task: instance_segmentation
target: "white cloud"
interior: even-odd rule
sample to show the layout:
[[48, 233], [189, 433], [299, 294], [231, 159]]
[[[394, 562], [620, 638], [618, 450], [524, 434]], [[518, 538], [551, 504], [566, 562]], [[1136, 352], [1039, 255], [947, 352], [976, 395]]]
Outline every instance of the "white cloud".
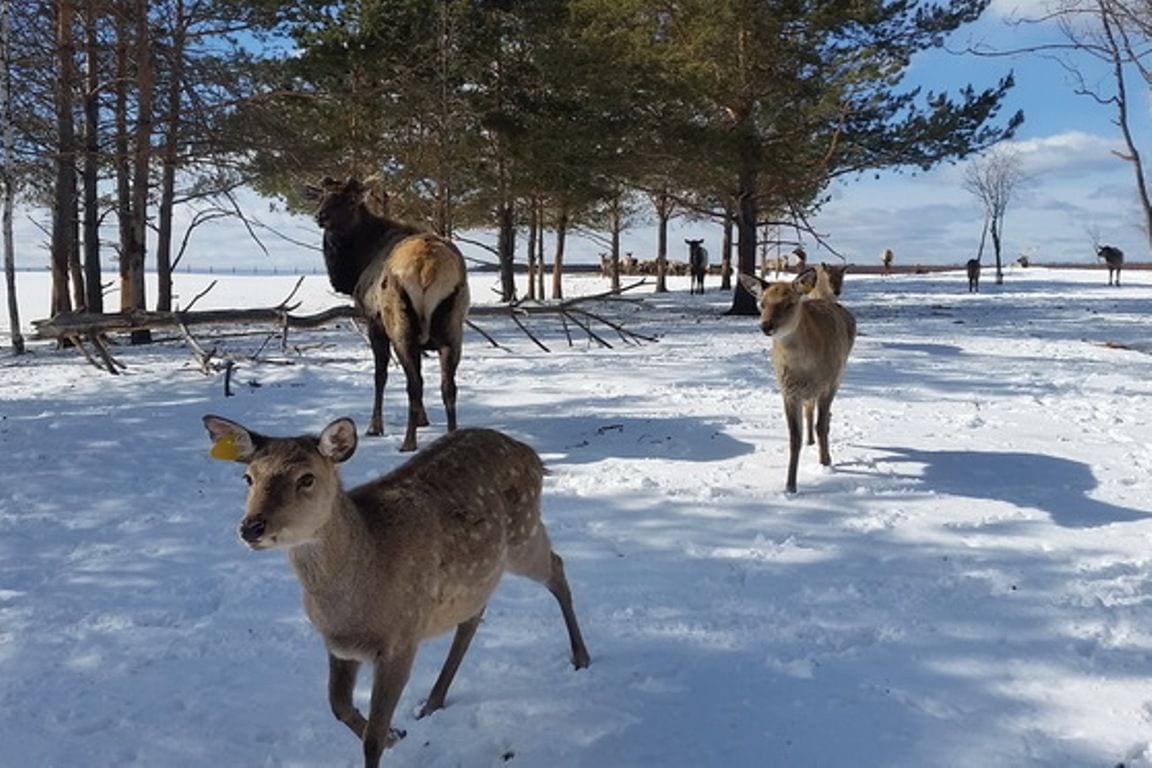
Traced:
[[1079, 131], [1068, 131], [1048, 136], [1018, 141], [1005, 142], [1005, 146], [1017, 152], [1027, 173], [1033, 176], [1052, 174], [1064, 176], [1114, 172], [1123, 165], [1115, 154], [1122, 151], [1122, 143], [1117, 139]]

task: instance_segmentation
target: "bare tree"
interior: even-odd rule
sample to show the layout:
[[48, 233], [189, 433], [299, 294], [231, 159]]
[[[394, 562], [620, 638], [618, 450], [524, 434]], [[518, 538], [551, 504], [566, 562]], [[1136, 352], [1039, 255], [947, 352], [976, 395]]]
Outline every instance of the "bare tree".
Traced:
[[1002, 243], [1004, 219], [1008, 206], [1028, 180], [1016, 151], [1001, 143], [972, 161], [966, 168], [963, 185], [982, 205], [985, 215], [985, 232], [991, 236], [996, 264], [996, 284], [1003, 284], [1002, 255]]
[[[1039, 55], [1055, 62], [1068, 74], [1075, 93], [1113, 111], [1113, 121], [1119, 130], [1125, 144], [1125, 150], [1114, 154], [1132, 167], [1137, 194], [1142, 210], [1146, 235], [1152, 245], [1152, 202], [1144, 168], [1144, 162], [1132, 124], [1133, 109], [1144, 108], [1134, 102], [1130, 81], [1134, 78], [1143, 79], [1146, 86], [1152, 86], [1152, 0], [1053, 0], [1047, 13], [1038, 16], [1019, 19], [1017, 23], [1034, 25], [1053, 24], [1061, 34], [1063, 41], [1007, 50], [976, 49], [971, 52], [986, 56]], [[1087, 71], [1085, 56], [1093, 58], [1102, 64], [1111, 77], [1101, 78]]]

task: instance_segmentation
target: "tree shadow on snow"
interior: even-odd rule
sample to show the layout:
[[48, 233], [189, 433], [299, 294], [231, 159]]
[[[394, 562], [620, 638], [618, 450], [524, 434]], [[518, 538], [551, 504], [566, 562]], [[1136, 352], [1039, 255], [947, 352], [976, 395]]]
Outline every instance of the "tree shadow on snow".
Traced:
[[1067, 528], [1090, 528], [1119, 523], [1134, 522], [1152, 517], [1152, 513], [1099, 501], [1088, 496], [1099, 484], [1089, 466], [1077, 461], [1034, 453], [979, 451], [937, 451], [908, 448], [869, 446], [895, 455], [906, 461], [923, 464], [924, 468], [919, 478], [926, 488], [951, 495], [1001, 501], [1018, 506], [1035, 508], [1047, 513], [1057, 525]]

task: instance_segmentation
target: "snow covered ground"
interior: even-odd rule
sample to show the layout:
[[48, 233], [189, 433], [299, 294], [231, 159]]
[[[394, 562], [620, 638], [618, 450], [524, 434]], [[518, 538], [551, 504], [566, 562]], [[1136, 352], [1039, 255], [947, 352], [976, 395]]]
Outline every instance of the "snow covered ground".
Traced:
[[[414, 717], [447, 651], [448, 637], [425, 644], [395, 720], [408, 736], [384, 757], [393, 766], [1152, 766], [1152, 414], [1152, 272], [1130, 272], [1123, 288], [1108, 288], [1102, 271], [1029, 269], [969, 296], [960, 273], [886, 278], [850, 274], [842, 301], [859, 317], [860, 334], [832, 420], [832, 470], [822, 470], [811, 447], [802, 453], [798, 495], [785, 495], [786, 433], [768, 359], [769, 342], [750, 318], [725, 318], [726, 295], [689, 296], [679, 280], [673, 293], [602, 308], [632, 330], [661, 336], [656, 344], [568, 347], [557, 322], [531, 320], [554, 352], [540, 352], [505, 319], [477, 319], [506, 349], [469, 334], [460, 376], [461, 423], [500, 428], [536, 446], [549, 465], [544, 512], [566, 567], [594, 663], [574, 673], [557, 605], [538, 585], [510, 577], [497, 593], [443, 710], [421, 721]], [[296, 583], [281, 553], [249, 551], [235, 537], [245, 490], [237, 466], [210, 460], [200, 415], [214, 412], [275, 434], [315, 431], [342, 414], [367, 421], [372, 368], [366, 344], [346, 326], [292, 335], [287, 365], [241, 364], [236, 395], [225, 399], [221, 378], [202, 376], [179, 341], [117, 351], [129, 370], [115, 379], [38, 342], [25, 359], [0, 358], [0, 766], [357, 766], [360, 746], [327, 711], [323, 644], [302, 617]], [[351, 485], [400, 464], [404, 397], [398, 369], [386, 395], [387, 437], [363, 442], [344, 472]], [[293, 279], [228, 277], [196, 307], [273, 305], [287, 294]], [[25, 320], [44, 315], [45, 275], [20, 275]], [[335, 303], [323, 277], [308, 277], [302, 290], [305, 312]], [[210, 342], [237, 353], [255, 351], [266, 339], [244, 335]], [[443, 412], [433, 393], [423, 444], [443, 431]], [[209, 282], [206, 276], [180, 276], [185, 303]], [[474, 297], [489, 300], [493, 277], [474, 277]], [[603, 290], [602, 279], [572, 279], [570, 290]]]

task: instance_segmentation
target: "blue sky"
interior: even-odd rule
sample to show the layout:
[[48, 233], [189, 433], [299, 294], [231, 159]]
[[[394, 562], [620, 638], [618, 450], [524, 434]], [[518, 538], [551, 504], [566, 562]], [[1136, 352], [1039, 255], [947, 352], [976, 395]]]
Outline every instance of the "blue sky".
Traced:
[[[1065, 73], [1056, 63], [1034, 55], [987, 58], [936, 51], [913, 62], [906, 82], [937, 90], [952, 90], [969, 83], [978, 88], [989, 87], [1011, 69], [1017, 81], [1001, 114], [1006, 117], [1021, 108], [1027, 119], [1012, 143], [1033, 181], [1008, 210], [1005, 222], [1005, 257], [1008, 262], [1025, 253], [1039, 262], [1092, 262], [1094, 239], [1119, 246], [1132, 260], [1147, 260], [1148, 244], [1143, 232], [1131, 167], [1111, 154], [1122, 146], [1111, 110], [1074, 93]], [[816, 230], [851, 263], [876, 264], [883, 248], [893, 248], [898, 262], [906, 264], [962, 263], [977, 253], [983, 218], [980, 206], [962, 187], [964, 162], [921, 172], [892, 173], [842, 180], [831, 189], [831, 200], [813, 220]], [[319, 251], [278, 238], [272, 230], [304, 243], [319, 243], [319, 232], [309, 217], [292, 217], [271, 209], [268, 203], [251, 195], [243, 201], [254, 218], [272, 227], [262, 235], [268, 254], [254, 244], [240, 225], [219, 223], [200, 228], [192, 236], [187, 264], [194, 268], [220, 267], [288, 271], [320, 268]], [[1051, 27], [1008, 23], [1012, 18], [1035, 17], [1046, 6], [1044, 1], [995, 0], [980, 22], [958, 32], [948, 44], [953, 51], [979, 45], [1002, 50], [1061, 38]], [[17, 221], [18, 266], [39, 268], [48, 262], [43, 236], [23, 215]], [[706, 223], [680, 220], [673, 224], [670, 256], [681, 259], [685, 237], [704, 237], [715, 259], [720, 249], [720, 227]], [[651, 226], [637, 226], [624, 235], [623, 248], [644, 259], [655, 255], [655, 232]], [[1146, 87], [1135, 81], [1130, 84], [1140, 136], [1150, 136]], [[569, 261], [594, 261], [605, 247], [599, 242], [577, 238], [568, 247]], [[809, 236], [802, 237], [811, 257], [828, 260], [836, 258]], [[493, 258], [480, 249], [466, 248], [472, 256], [486, 260]], [[477, 237], [494, 243], [494, 237], [481, 234]]]
[[[1093, 261], [1093, 239], [1121, 246], [1130, 259], [1146, 259], [1148, 247], [1136, 198], [1132, 168], [1112, 154], [1122, 146], [1113, 111], [1075, 93], [1065, 72], [1056, 62], [1034, 55], [982, 58], [936, 52], [915, 63], [908, 79], [951, 87], [968, 82], [982, 88], [1011, 69], [1017, 82], [1004, 107], [1005, 116], [1021, 108], [1027, 118], [1012, 143], [1032, 181], [1009, 208], [1005, 220], [1005, 257], [1010, 261], [1024, 253], [1041, 262]], [[983, 218], [979, 205], [962, 187], [965, 163], [941, 166], [927, 173], [884, 174], [880, 179], [849, 180], [834, 187], [832, 200], [814, 222], [851, 261], [874, 264], [882, 248], [891, 247], [901, 263], [960, 263], [977, 254]], [[981, 45], [1002, 50], [1062, 39], [1053, 27], [1010, 23], [1011, 19], [1038, 17], [1046, 2], [995, 2], [979, 23], [959, 32], [949, 45], [952, 50]], [[1140, 82], [1129, 83], [1140, 137], [1149, 135], [1147, 91]], [[1083, 70], [1108, 87], [1107, 75], [1096, 62], [1082, 61]]]

